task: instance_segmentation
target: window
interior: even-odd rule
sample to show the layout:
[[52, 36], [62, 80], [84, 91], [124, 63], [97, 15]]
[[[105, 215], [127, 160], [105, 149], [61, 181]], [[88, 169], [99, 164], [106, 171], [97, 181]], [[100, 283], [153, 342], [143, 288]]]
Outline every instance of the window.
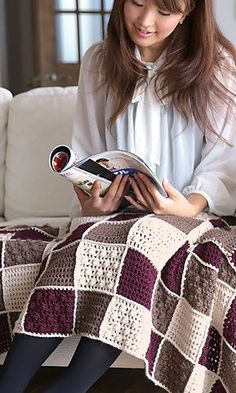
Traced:
[[63, 64], [74, 64], [80, 62], [81, 58], [87, 49], [94, 43], [103, 39], [106, 34], [106, 28], [110, 12], [113, 4], [113, 0], [54, 0], [55, 25], [56, 43], [56, 54], [57, 62]]

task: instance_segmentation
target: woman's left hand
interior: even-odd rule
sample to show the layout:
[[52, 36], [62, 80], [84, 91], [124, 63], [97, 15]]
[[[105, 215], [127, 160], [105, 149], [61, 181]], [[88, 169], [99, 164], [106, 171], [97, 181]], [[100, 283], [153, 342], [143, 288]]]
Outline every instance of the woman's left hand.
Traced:
[[135, 207], [139, 210], [147, 210], [155, 214], [168, 215], [175, 215], [187, 217], [194, 217], [201, 211], [206, 207], [207, 203], [204, 197], [200, 195], [199, 196], [200, 205], [194, 202], [198, 202], [198, 198], [190, 198], [190, 200], [187, 198], [177, 190], [166, 180], [163, 181], [163, 187], [168, 197], [162, 196], [155, 186], [147, 176], [143, 174], [139, 173], [134, 176], [135, 180], [131, 178], [129, 180], [136, 197], [136, 200], [130, 196], [126, 196], [126, 199]]

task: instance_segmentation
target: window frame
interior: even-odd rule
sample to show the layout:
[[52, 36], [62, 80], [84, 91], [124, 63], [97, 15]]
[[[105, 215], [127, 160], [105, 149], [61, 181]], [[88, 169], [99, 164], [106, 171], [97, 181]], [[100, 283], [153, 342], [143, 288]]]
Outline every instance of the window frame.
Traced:
[[[78, 63], [80, 63], [82, 58], [81, 49], [80, 28], [80, 15], [84, 14], [89, 15], [87, 14], [94, 15], [100, 15], [102, 30], [102, 39], [104, 39], [106, 33], [105, 29], [106, 25], [106, 19], [105, 21], [106, 16], [110, 14], [110, 11], [106, 11], [105, 8], [104, 0], [100, 0], [100, 9], [98, 10], [81, 10], [79, 4], [80, 0], [75, 0], [76, 5], [75, 3], [76, 8], [73, 10], [67, 10], [65, 9], [61, 10], [55, 7], [55, 1], [53, 1], [53, 6], [54, 22], [56, 19], [56, 15], [65, 14], [69, 14], [76, 15], [77, 27], [77, 35]], [[63, 63], [58, 61], [58, 64], [71, 64], [69, 63]], [[57, 36], [56, 38], [56, 47], [57, 45]], [[77, 64], [75, 63], [70, 63], [73, 64]]]

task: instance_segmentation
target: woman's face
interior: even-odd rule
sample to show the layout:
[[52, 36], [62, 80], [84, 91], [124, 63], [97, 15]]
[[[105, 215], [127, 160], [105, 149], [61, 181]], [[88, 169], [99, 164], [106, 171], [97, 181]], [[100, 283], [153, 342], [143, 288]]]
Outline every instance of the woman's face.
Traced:
[[[166, 40], [184, 18], [184, 13], [172, 14], [164, 10], [159, 9], [155, 0], [125, 0], [124, 7], [124, 18], [125, 26], [130, 38], [139, 48], [142, 60], [147, 61], [155, 61], [160, 55], [166, 44]], [[183, 10], [184, 8], [184, 0], [183, 2]]]

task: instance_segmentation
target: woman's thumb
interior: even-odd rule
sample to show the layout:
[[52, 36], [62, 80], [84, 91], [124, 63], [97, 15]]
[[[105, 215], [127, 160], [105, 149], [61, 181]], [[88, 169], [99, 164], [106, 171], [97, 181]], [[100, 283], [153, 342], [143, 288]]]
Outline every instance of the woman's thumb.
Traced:
[[163, 183], [162, 183], [165, 190], [168, 196], [168, 197], [173, 198], [175, 198], [177, 196], [178, 192], [169, 182], [166, 178], [164, 178]]

